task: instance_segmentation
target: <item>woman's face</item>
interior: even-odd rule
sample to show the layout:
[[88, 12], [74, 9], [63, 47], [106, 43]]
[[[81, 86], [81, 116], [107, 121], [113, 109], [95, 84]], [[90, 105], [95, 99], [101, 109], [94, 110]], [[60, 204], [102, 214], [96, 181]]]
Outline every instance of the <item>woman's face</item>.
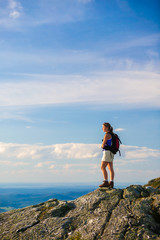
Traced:
[[102, 125], [102, 129], [105, 133], [106, 132], [108, 131], [108, 127], [107, 127], [104, 125]]

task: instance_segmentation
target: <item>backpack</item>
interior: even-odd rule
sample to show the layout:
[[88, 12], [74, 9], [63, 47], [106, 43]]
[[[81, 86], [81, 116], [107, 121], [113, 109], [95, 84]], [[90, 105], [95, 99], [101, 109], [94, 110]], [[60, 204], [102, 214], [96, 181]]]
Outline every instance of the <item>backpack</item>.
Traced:
[[121, 153], [119, 149], [120, 148], [120, 144], [122, 144], [121, 140], [120, 139], [117, 134], [112, 133], [108, 133], [112, 136], [112, 145], [110, 146], [105, 146], [104, 148], [105, 150], [109, 150], [114, 154], [116, 154], [118, 151], [120, 156], [121, 156]]

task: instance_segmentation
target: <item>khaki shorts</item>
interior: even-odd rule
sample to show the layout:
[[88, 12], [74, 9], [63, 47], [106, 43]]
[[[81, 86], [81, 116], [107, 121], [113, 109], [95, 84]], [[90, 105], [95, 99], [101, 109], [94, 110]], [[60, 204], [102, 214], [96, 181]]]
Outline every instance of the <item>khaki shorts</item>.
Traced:
[[103, 151], [102, 161], [111, 162], [113, 162], [114, 156], [114, 155], [111, 151], [107, 150], [108, 151]]

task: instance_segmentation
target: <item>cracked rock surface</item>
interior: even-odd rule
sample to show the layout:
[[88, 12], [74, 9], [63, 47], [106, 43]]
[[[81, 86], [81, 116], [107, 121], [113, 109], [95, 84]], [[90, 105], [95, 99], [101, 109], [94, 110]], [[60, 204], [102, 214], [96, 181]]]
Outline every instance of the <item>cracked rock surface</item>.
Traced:
[[119, 240], [123, 239], [130, 240], [143, 239], [141, 240], [154, 239], [160, 239], [160, 190], [150, 187], [138, 185], [132, 185], [124, 189], [110, 189], [104, 188], [98, 189], [73, 201], [60, 201], [56, 199], [52, 199], [46, 202], [36, 205], [0, 214], [0, 239], [5, 240], [9, 240], [13, 239], [20, 240], [50, 240], [48, 239], [62, 240], [66, 239], [71, 240], [96, 240], [100, 239], [105, 240]]

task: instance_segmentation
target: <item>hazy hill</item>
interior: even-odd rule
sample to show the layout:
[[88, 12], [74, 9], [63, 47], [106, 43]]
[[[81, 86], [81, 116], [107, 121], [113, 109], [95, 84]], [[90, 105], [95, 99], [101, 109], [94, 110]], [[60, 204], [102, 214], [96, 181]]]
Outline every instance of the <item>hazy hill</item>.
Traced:
[[[73, 201], [60, 201], [56, 199], [52, 199], [40, 204], [0, 214], [0, 239], [42, 240], [40, 239], [46, 240], [50, 239], [61, 240], [67, 239], [74, 240], [96, 240], [100, 239], [105, 240], [119, 240], [123, 239], [130, 240], [141, 239], [145, 240], [150, 239], [160, 239], [160, 192], [158, 182], [160, 182], [160, 178], [150, 181], [146, 186], [136, 185], [132, 185], [124, 189], [109, 189], [105, 188], [96, 190]], [[150, 187], [150, 183], [154, 186], [156, 185], [157, 188]]]

